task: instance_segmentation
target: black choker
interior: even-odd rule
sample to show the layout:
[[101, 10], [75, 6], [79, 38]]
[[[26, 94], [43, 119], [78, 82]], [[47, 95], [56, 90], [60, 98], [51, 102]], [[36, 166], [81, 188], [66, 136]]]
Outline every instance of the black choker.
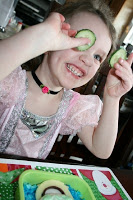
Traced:
[[51, 94], [55, 95], [59, 93], [61, 90], [56, 92], [54, 91], [49, 90], [49, 88], [41, 83], [41, 82], [36, 75], [34, 71], [30, 72], [32, 73], [32, 76], [35, 81], [40, 88], [41, 88], [43, 93], [45, 94], [48, 93], [46, 94]]

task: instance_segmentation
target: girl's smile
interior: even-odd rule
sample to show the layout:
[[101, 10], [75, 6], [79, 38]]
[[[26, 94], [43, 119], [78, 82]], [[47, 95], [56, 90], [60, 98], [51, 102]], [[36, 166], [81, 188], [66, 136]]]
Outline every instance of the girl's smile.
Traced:
[[80, 78], [84, 76], [85, 75], [85, 71], [77, 66], [73, 64], [67, 63], [66, 66], [69, 72], [71, 72], [72, 75], [76, 78]]

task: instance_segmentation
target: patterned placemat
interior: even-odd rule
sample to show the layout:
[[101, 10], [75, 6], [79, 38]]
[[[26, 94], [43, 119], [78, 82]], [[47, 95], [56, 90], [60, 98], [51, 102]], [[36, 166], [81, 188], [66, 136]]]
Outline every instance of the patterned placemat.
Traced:
[[40, 170], [48, 172], [58, 173], [65, 174], [74, 175], [78, 176], [84, 180], [85, 180], [92, 190], [96, 200], [106, 200], [104, 199], [111, 200], [131, 200], [130, 196], [128, 194], [123, 187], [119, 181], [113, 173], [109, 168], [97, 167], [74, 165], [63, 165], [61, 164], [49, 163], [33, 162], [29, 161], [5, 159], [1, 159], [0, 162], [0, 200], [14, 200], [15, 198], [15, 194], [18, 187], [18, 180], [21, 173], [28, 169]]

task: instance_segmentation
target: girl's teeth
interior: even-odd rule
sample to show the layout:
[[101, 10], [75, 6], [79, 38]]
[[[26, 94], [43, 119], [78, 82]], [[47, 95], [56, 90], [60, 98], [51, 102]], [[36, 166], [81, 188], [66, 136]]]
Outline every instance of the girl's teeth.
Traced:
[[75, 68], [74, 67], [69, 65], [70, 64], [67, 64], [67, 68], [73, 73], [77, 76], [81, 77], [83, 74], [82, 72], [77, 72]]

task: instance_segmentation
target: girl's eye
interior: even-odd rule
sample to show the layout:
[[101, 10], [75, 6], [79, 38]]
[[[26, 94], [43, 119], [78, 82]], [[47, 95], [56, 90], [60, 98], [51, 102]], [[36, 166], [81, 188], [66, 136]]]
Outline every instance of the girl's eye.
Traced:
[[94, 54], [94, 58], [100, 62], [101, 62], [102, 59], [101, 56], [96, 54], [95, 56]]

